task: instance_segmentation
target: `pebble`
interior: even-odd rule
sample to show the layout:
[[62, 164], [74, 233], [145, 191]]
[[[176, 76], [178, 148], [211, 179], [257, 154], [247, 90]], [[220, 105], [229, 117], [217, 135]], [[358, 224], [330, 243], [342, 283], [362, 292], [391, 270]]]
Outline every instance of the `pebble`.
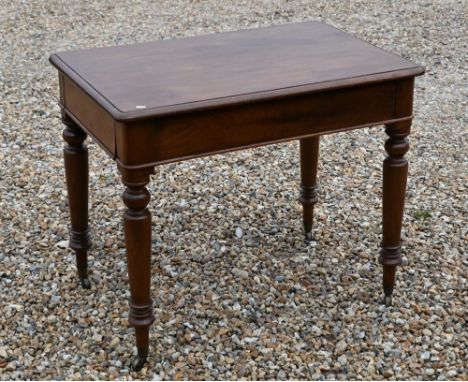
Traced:
[[0, 346], [0, 357], [4, 358], [5, 360], [8, 357], [6, 348], [2, 346], [1, 348]]
[[435, 374], [435, 370], [431, 368], [428, 368], [424, 370], [425, 375], [430, 376], [434, 375]]
[[112, 347], [115, 347], [119, 345], [120, 343], [120, 339], [118, 337], [114, 337], [110, 343], [111, 348]]
[[278, 379], [276, 380], [285, 380], [287, 377], [286, 372], [284, 370], [280, 370], [277, 374], [276, 378]]
[[382, 370], [382, 374], [385, 378], [389, 378], [394, 376], [394, 372], [392, 368], [385, 368]]
[[59, 241], [56, 245], [57, 247], [62, 248], [68, 248], [69, 244], [69, 241], [67, 240], [61, 240], [63, 241]]
[[101, 337], [103, 336], [99, 334], [95, 334], [92, 336], [92, 340], [97, 342], [101, 342], [103, 337]]
[[425, 360], [429, 360], [431, 356], [431, 353], [428, 351], [426, 351], [421, 354], [421, 359]]
[[347, 363], [348, 362], [347, 359], [346, 355], [340, 355], [342, 356], [338, 357], [338, 359], [337, 359], [339, 363], [343, 366], [345, 366]]
[[348, 345], [344, 340], [342, 340], [337, 343], [335, 350], [336, 353], [339, 354], [343, 353], [346, 349]]

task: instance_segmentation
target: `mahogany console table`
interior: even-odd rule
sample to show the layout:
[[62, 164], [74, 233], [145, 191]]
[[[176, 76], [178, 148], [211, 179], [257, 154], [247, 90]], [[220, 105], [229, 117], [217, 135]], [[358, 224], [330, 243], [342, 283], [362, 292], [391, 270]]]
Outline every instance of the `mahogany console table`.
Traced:
[[388, 155], [383, 164], [383, 235], [379, 259], [383, 266], [383, 285], [385, 301], [389, 305], [394, 285], [396, 266], [401, 263], [400, 242], [408, 163], [404, 156], [409, 147], [407, 138], [411, 126], [414, 77], [423, 74], [424, 68], [320, 22], [308, 22], [198, 37], [52, 54], [50, 61], [59, 70], [60, 100], [66, 145], [64, 152], [71, 221], [70, 246], [76, 253], [79, 278], [83, 287], [90, 288], [87, 272], [87, 252], [90, 247], [88, 228], [88, 154], [84, 141], [88, 133], [117, 163], [125, 189], [123, 199], [127, 209], [124, 215], [125, 238], [131, 296], [129, 322], [135, 327], [138, 355], [132, 367], [137, 370], [145, 363], [149, 347], [149, 328], [154, 320], [150, 291], [151, 215], [147, 208], [151, 196], [146, 187], [156, 166], [207, 155], [296, 139], [300, 140], [301, 178], [299, 201], [303, 204], [303, 217], [306, 239], [311, 239], [313, 208], [317, 201], [316, 182], [320, 135], [384, 124], [389, 138], [384, 145]]

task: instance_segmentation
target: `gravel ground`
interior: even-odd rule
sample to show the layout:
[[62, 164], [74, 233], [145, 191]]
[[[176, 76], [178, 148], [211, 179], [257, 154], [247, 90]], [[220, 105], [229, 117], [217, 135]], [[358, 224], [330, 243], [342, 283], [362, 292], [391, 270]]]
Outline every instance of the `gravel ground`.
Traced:
[[[160, 0], [149, 5], [147, 1], [0, 1], [0, 302], [0, 379], [259, 379], [467, 379], [467, 294], [466, 189], [467, 181], [466, 46], [466, 1], [334, 1]], [[151, 183], [153, 223], [153, 292], [156, 320], [152, 332], [150, 363], [138, 374], [128, 370], [134, 342], [133, 330], [127, 326], [128, 298], [122, 224], [121, 183], [115, 166], [96, 145], [90, 142], [91, 178], [91, 217], [94, 247], [90, 259], [92, 290], [78, 289], [73, 253], [66, 248], [68, 217], [62, 160], [61, 126], [57, 104], [57, 72], [47, 63], [50, 52], [218, 32], [305, 20], [322, 20], [427, 67], [426, 76], [417, 78], [409, 180], [404, 233], [404, 266], [399, 269], [393, 308], [381, 304], [381, 270], [377, 260], [380, 235], [381, 168], [385, 135], [380, 127], [323, 138], [321, 147], [320, 200], [316, 213], [315, 242], [308, 246], [303, 242], [299, 203], [297, 199], [299, 174], [297, 142], [207, 158], [161, 167]]]

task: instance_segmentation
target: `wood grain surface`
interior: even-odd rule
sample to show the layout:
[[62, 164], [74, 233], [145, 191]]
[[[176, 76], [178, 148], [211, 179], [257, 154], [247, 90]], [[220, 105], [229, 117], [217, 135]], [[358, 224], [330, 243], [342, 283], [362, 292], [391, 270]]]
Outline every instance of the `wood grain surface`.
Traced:
[[129, 120], [229, 105], [336, 88], [408, 77], [422, 74], [423, 68], [407, 60], [385, 51], [321, 22], [308, 22], [172, 40], [166, 40], [132, 45], [90, 49], [56, 54], [51, 56], [51, 62], [75, 82], [117, 120]]

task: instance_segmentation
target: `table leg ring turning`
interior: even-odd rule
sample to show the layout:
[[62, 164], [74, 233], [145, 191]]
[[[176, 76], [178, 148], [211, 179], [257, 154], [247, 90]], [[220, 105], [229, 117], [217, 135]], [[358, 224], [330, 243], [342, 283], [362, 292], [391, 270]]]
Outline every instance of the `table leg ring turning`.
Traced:
[[384, 302], [387, 306], [391, 304], [391, 298], [395, 282], [396, 267], [401, 264], [401, 232], [408, 168], [408, 161], [403, 157], [409, 149], [409, 143], [407, 137], [410, 133], [411, 121], [402, 122], [387, 125], [385, 130], [389, 137], [385, 144], [385, 149], [388, 155], [384, 161], [383, 170], [383, 236], [381, 247], [379, 260], [383, 267], [383, 278]]
[[65, 114], [62, 117], [62, 122], [66, 126], [63, 132], [63, 137], [67, 144], [64, 148], [64, 155], [66, 178], [68, 193], [71, 225], [69, 245], [75, 252], [79, 279], [82, 287], [88, 290], [91, 286], [88, 276], [87, 256], [88, 250], [91, 246], [88, 224], [88, 152], [87, 148], [83, 143], [88, 135], [81, 129]]
[[307, 137], [300, 140], [301, 180], [299, 201], [303, 207], [303, 223], [305, 235], [305, 241], [308, 242], [312, 241], [313, 237], [312, 231], [314, 206], [318, 200], [317, 172], [319, 153], [319, 148], [320, 136]]
[[146, 361], [149, 349], [149, 332], [150, 326], [154, 321], [152, 302], [150, 295], [151, 269], [151, 214], [147, 208], [150, 199], [150, 195], [146, 187], [153, 169], [131, 170], [120, 168], [123, 183], [127, 187], [123, 194], [123, 200], [127, 208], [124, 214], [124, 222], [125, 240], [131, 296], [130, 307], [129, 324], [135, 328], [137, 349], [138, 353], [132, 365], [133, 370], [140, 370]]

